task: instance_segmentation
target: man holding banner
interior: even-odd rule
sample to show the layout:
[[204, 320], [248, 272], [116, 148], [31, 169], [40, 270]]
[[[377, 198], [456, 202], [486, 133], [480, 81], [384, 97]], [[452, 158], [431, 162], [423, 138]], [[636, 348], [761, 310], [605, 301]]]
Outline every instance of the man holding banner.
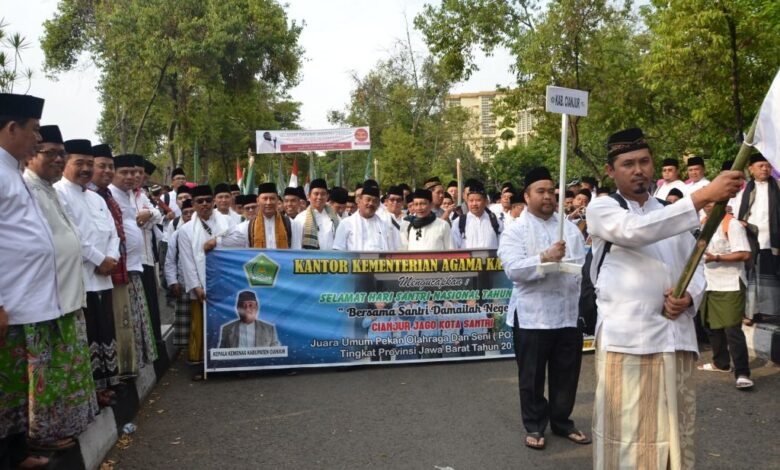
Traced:
[[287, 249], [291, 246], [292, 230], [292, 224], [286, 214], [277, 212], [277, 190], [275, 184], [270, 182], [259, 185], [257, 199], [261, 212], [260, 216], [243, 222], [232, 228], [225, 236], [216, 238], [206, 243], [204, 248], [207, 252], [216, 247], [279, 249]]
[[744, 176], [739, 171], [725, 171], [707, 186], [668, 206], [649, 196], [654, 170], [651, 150], [640, 129], [628, 129], [609, 136], [606, 172], [615, 180], [618, 192], [616, 197], [596, 198], [588, 208], [588, 228], [593, 241], [593, 262], [590, 273], [596, 292], [599, 316], [596, 328], [596, 353], [597, 385], [594, 403], [594, 469], [626, 468], [681, 469], [693, 468], [695, 459], [693, 444], [695, 413], [695, 395], [691, 379], [698, 350], [693, 318], [702, 298], [705, 284], [700, 264], [687, 290], [680, 298], [672, 296], [671, 283], [679, 277], [696, 242], [689, 232], [699, 226], [698, 212], [708, 203], [727, 199], [737, 194]]

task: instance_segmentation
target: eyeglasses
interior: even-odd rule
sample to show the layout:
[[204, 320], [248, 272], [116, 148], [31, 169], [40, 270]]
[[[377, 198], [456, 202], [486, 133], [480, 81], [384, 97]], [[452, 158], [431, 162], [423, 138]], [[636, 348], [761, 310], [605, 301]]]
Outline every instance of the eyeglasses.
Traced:
[[209, 197], [207, 198], [197, 198], [193, 199], [193, 203], [196, 204], [208, 204], [213, 202], [213, 198]]
[[66, 156], [66, 152], [63, 150], [48, 150], [44, 151], [42, 150], [38, 150], [37, 153], [46, 157], [47, 158], [54, 159], [58, 157], [63, 158], [67, 157]]

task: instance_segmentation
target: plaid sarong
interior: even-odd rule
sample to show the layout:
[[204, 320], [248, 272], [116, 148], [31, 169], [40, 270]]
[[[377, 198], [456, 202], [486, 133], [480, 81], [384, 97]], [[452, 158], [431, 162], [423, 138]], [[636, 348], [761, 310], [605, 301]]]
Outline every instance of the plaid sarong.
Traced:
[[188, 293], [183, 292], [176, 298], [175, 309], [173, 341], [175, 346], [182, 347], [187, 347], [189, 340], [191, 317], [191, 300]]

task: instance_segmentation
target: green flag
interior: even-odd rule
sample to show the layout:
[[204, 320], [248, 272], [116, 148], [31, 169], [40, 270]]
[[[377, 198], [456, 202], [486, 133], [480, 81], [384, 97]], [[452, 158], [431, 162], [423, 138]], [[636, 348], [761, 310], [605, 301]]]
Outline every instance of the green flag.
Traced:
[[370, 179], [371, 179], [372, 165], [373, 158], [372, 157], [372, 153], [370, 149], [368, 152], [366, 166], [364, 174], [364, 181]]
[[254, 157], [250, 157], [249, 160], [248, 167], [244, 175], [243, 182], [243, 194], [250, 194], [254, 193], [255, 189], [255, 166]]

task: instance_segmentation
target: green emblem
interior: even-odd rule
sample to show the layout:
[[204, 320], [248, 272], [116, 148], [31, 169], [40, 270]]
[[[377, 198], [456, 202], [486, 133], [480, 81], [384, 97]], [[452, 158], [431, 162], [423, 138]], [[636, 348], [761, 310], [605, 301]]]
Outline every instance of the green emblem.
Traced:
[[273, 287], [279, 270], [279, 265], [264, 254], [261, 254], [256, 257], [244, 265], [244, 270], [246, 274], [249, 285], [253, 287]]

